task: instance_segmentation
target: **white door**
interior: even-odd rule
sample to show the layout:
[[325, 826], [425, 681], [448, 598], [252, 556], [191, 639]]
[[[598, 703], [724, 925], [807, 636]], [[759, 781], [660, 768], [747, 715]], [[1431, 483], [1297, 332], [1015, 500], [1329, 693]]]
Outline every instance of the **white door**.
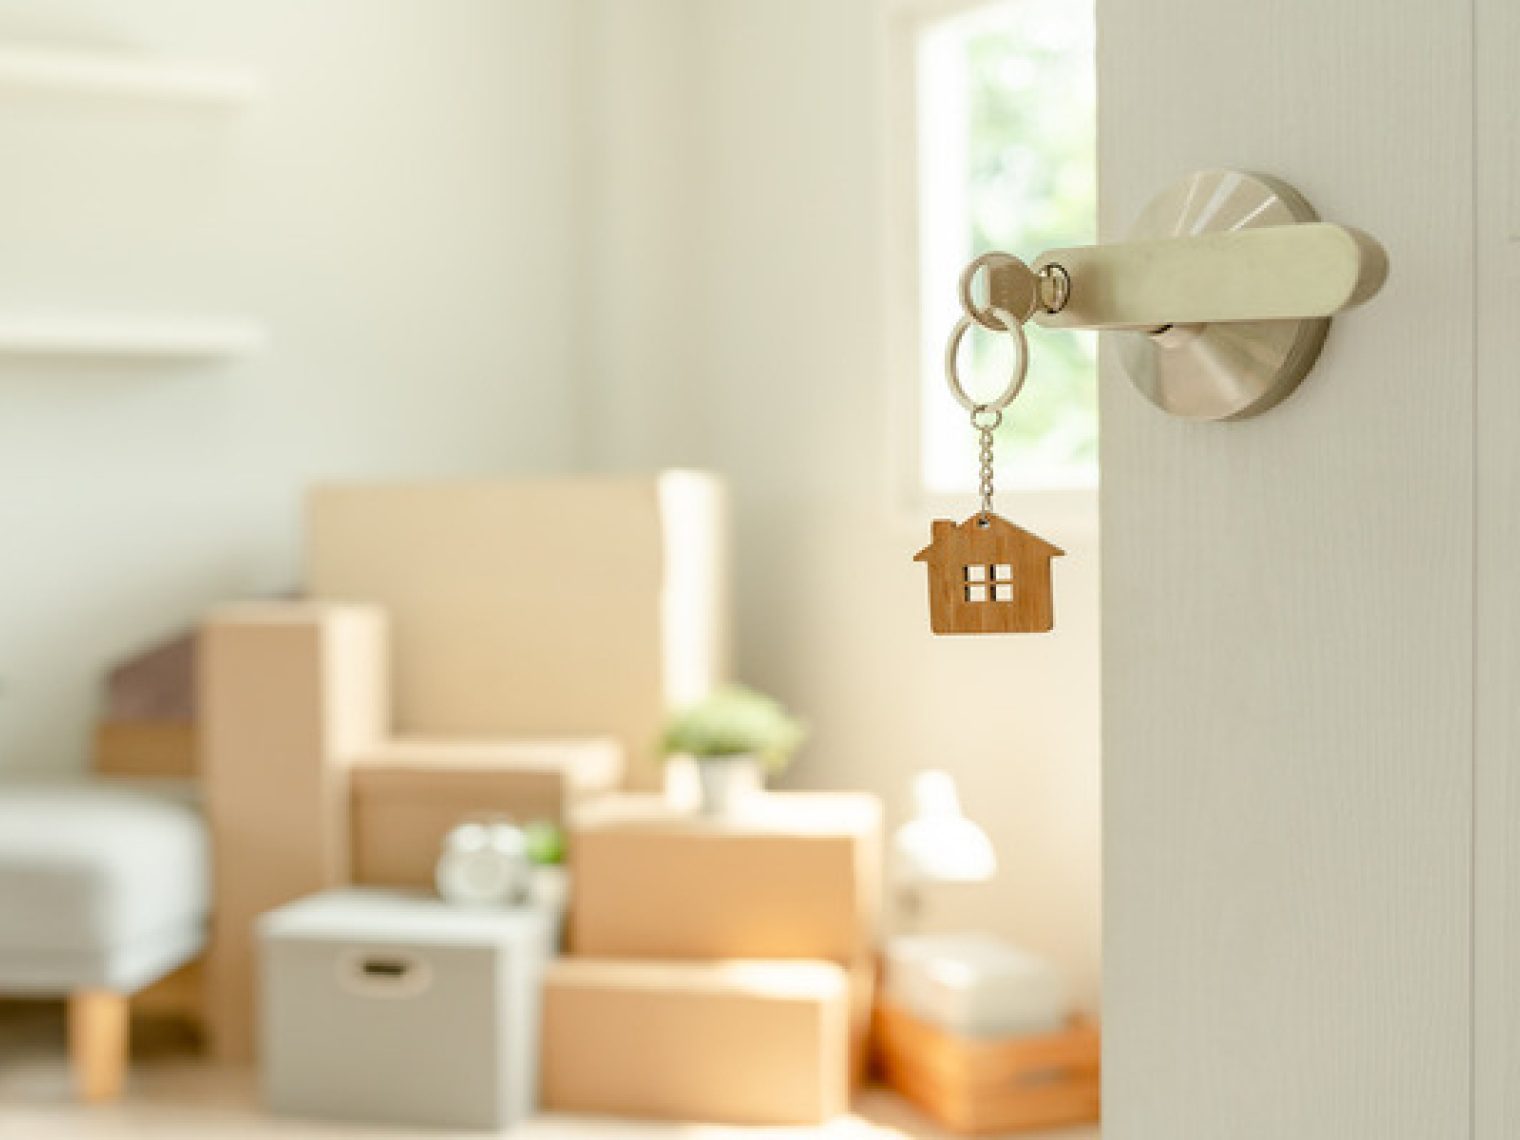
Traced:
[[1325, 218], [1367, 229], [1386, 244], [1393, 269], [1380, 297], [1335, 322], [1318, 368], [1280, 408], [1238, 424], [1193, 425], [1162, 415], [1133, 392], [1108, 352], [1102, 389], [1105, 827], [1105, 1140], [1512, 1140], [1520, 1135], [1520, 840], [1520, 252], [1520, 192], [1515, 182], [1520, 13], [1512, 0], [1146, 0], [1100, 0], [1101, 221], [1107, 238], [1119, 237], [1149, 197], [1190, 170], [1223, 166], [1272, 174], [1298, 187]]

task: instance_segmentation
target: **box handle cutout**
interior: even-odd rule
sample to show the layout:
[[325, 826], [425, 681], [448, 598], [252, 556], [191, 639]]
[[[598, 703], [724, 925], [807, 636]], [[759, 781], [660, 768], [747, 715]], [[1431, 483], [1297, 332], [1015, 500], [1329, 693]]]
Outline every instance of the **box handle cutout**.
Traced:
[[424, 959], [412, 952], [386, 949], [349, 950], [338, 958], [337, 975], [340, 987], [359, 996], [383, 998], [404, 998], [417, 996], [431, 987], [433, 970]]

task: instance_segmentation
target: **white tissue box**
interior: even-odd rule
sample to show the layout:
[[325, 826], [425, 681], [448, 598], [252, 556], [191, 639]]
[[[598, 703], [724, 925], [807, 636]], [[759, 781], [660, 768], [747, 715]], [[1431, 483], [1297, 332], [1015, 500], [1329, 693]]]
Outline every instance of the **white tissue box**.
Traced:
[[886, 947], [882, 997], [919, 1018], [958, 1034], [1001, 1037], [1051, 1033], [1064, 1027], [1071, 1011], [1065, 984], [1056, 970], [1042, 959], [988, 933], [903, 935], [891, 939]]

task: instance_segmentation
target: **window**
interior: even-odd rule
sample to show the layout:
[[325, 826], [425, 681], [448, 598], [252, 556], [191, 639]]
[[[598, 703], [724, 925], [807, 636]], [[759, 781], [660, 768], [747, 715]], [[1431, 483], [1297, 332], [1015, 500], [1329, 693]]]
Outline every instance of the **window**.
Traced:
[[1014, 601], [1013, 568], [1011, 564], [998, 563], [989, 565], [969, 565], [964, 567], [964, 594], [966, 602], [1010, 602]]
[[[966, 493], [976, 486], [975, 440], [964, 411], [945, 390], [941, 360], [946, 336], [959, 313], [955, 300], [956, 279], [963, 265], [978, 252], [999, 248], [1029, 260], [1047, 248], [1091, 243], [1096, 237], [1096, 136], [1093, 9], [1091, 0], [1038, 3], [1033, 0], [1003, 0], [912, 25], [916, 96], [917, 268], [919, 349], [918, 486], [929, 493]], [[1091, 488], [1097, 480], [1096, 346], [1094, 334], [1041, 328], [1030, 323], [1030, 378], [997, 432], [998, 486], [1003, 490]], [[995, 335], [973, 332], [963, 358], [976, 390], [995, 392], [1012, 350]]]

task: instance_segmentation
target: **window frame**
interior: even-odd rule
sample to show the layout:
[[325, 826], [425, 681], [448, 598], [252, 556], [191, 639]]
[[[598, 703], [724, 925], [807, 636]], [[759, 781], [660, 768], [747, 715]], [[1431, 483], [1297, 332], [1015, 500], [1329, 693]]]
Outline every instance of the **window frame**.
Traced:
[[[1016, 580], [1013, 563], [993, 562], [966, 563], [962, 568], [962, 591], [964, 604], [1013, 604], [1016, 600]], [[984, 591], [984, 597], [976, 598], [971, 596], [973, 590], [978, 588]], [[1007, 597], [998, 597], [998, 591], [1007, 590]], [[981, 571], [979, 576], [972, 571]], [[1005, 567], [1007, 572], [1000, 573]]]
[[[920, 519], [926, 512], [942, 517], [959, 517], [975, 507], [975, 492], [949, 493], [928, 490], [922, 477], [923, 381], [921, 366], [925, 336], [946, 336], [950, 330], [924, 330], [920, 301], [921, 284], [918, 99], [919, 95], [918, 37], [939, 22], [994, 5], [1003, 0], [884, 0], [882, 76], [884, 208], [882, 212], [888, 370], [892, 396], [890, 418], [893, 496], [897, 513]], [[1032, 528], [1064, 528], [1068, 535], [1096, 535], [1102, 473], [1100, 459], [1096, 481], [1088, 486], [1020, 489], [1006, 488], [997, 492], [994, 508]], [[976, 460], [976, 440], [968, 424], [966, 435], [966, 463], [970, 471]], [[1098, 383], [1101, 390], [1107, 354], [1099, 340]], [[1041, 251], [1010, 251], [1029, 258]]]

